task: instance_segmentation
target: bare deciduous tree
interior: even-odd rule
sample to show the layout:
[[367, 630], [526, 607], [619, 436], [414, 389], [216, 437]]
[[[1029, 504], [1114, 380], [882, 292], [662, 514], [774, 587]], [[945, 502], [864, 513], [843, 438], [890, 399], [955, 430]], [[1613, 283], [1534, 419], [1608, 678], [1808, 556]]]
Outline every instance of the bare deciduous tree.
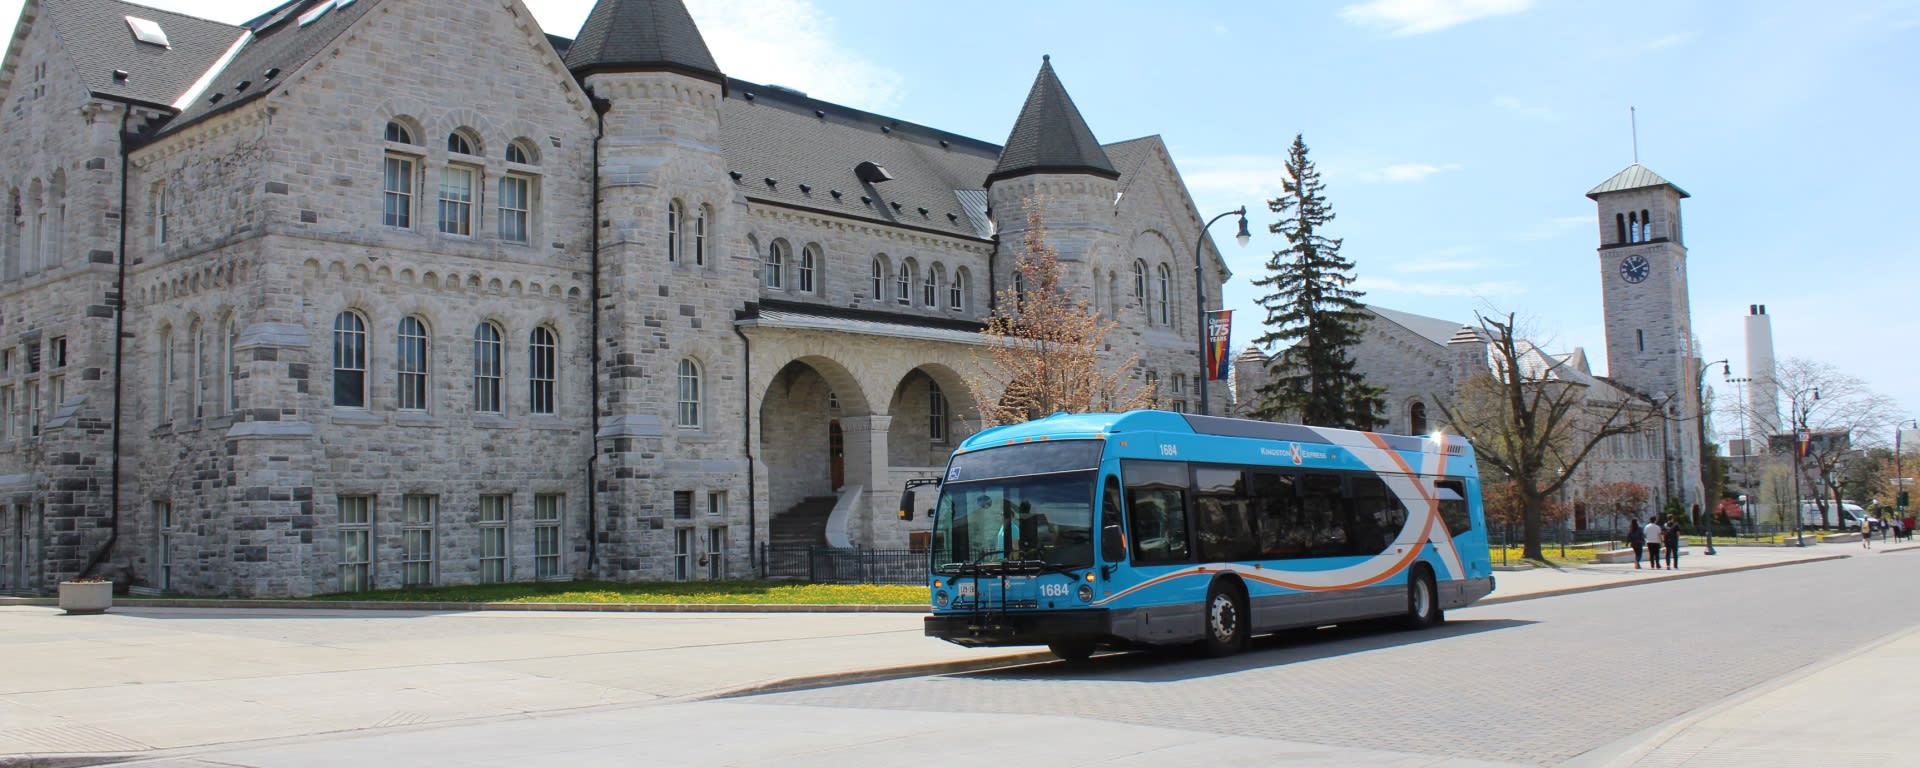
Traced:
[[1794, 427], [1803, 427], [1813, 436], [1800, 463], [1808, 495], [1815, 498], [1822, 517], [1822, 525], [1836, 524], [1847, 465], [1861, 456], [1861, 449], [1880, 446], [1890, 441], [1897, 410], [1896, 402], [1867, 388], [1861, 379], [1842, 373], [1829, 363], [1790, 357], [1778, 364], [1775, 375], [1780, 391], [1791, 394], [1790, 407], [1799, 409], [1789, 417]]
[[1119, 324], [1095, 311], [1086, 300], [1073, 297], [1061, 286], [1061, 270], [1055, 249], [1047, 241], [1039, 201], [1029, 199], [1024, 206], [1028, 227], [1014, 262], [1015, 284], [997, 292], [995, 307], [983, 330], [988, 350], [978, 368], [974, 389], [982, 394], [982, 417], [988, 425], [1019, 423], [1060, 412], [1075, 413], [1129, 410], [1152, 407], [1156, 393], [1148, 386], [1136, 386], [1130, 379], [1138, 357], [1114, 361], [1103, 359], [1104, 339]]
[[1660, 422], [1665, 404], [1631, 396], [1610, 400], [1589, 398], [1588, 386], [1569, 374], [1565, 362], [1546, 355], [1517, 336], [1512, 312], [1502, 318], [1476, 316], [1492, 346], [1489, 373], [1476, 375], [1461, 385], [1452, 402], [1440, 402], [1441, 410], [1454, 429], [1473, 442], [1479, 460], [1512, 480], [1519, 498], [1525, 559], [1544, 560], [1541, 545], [1543, 515], [1548, 499], [1560, 489], [1596, 447], [1612, 436], [1639, 433]]

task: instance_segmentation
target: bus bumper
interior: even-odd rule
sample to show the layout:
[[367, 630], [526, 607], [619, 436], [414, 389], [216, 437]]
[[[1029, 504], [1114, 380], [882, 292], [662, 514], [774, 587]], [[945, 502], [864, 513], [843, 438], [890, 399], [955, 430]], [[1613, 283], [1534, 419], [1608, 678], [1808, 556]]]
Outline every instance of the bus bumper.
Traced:
[[1112, 620], [1109, 611], [1102, 609], [1081, 609], [1068, 611], [1028, 611], [1013, 613], [981, 613], [961, 612], [929, 615], [925, 617], [925, 635], [968, 647], [1019, 645], [1042, 645], [1065, 640], [1083, 640], [1096, 641], [1112, 638]]

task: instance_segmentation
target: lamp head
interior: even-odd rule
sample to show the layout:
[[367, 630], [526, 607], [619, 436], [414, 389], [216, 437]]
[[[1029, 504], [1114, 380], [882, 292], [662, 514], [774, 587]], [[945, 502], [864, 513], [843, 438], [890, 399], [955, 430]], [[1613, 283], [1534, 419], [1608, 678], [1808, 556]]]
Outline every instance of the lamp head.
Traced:
[[1248, 221], [1245, 214], [1246, 210], [1244, 206], [1239, 209], [1238, 230], [1235, 239], [1239, 246], [1244, 247], [1250, 242], [1251, 236], [1248, 227]]

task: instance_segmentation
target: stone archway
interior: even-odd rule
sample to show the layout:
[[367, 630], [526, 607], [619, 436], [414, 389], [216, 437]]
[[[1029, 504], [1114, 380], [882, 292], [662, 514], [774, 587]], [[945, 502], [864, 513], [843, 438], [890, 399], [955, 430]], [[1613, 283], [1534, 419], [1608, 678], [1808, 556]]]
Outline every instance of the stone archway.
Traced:
[[944, 465], [953, 448], [978, 428], [978, 408], [966, 381], [945, 365], [925, 364], [907, 371], [896, 383], [887, 409], [890, 418], [888, 438], [888, 465], [896, 469], [940, 467]]
[[828, 543], [827, 522], [843, 492], [852, 487], [869, 485], [870, 450], [857, 437], [869, 428], [871, 409], [858, 382], [839, 362], [819, 356], [800, 356], [785, 363], [767, 381], [758, 407], [758, 461], [767, 469], [763, 484], [769, 509], [769, 542], [777, 546], [806, 546]]

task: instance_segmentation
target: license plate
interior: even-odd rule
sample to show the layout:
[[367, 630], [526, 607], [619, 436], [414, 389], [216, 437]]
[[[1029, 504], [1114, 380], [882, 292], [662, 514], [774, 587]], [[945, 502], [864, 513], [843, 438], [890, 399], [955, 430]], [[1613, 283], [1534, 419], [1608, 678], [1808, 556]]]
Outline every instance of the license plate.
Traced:
[[956, 596], [964, 598], [970, 598], [975, 596], [975, 585], [972, 581], [955, 582]]

